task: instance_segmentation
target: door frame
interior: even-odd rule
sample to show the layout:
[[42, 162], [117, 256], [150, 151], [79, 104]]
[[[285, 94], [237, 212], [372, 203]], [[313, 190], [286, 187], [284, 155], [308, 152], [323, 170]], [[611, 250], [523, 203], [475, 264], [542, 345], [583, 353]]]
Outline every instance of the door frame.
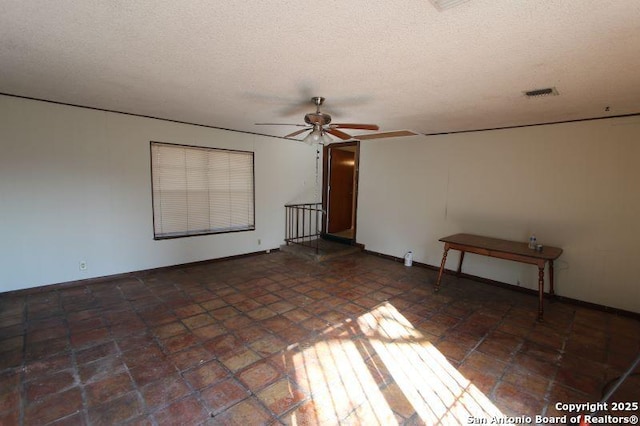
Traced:
[[[352, 217], [353, 237], [351, 240], [352, 244], [356, 242], [357, 230], [358, 185], [359, 185], [360, 141], [355, 140], [353, 141], [332, 143], [323, 146], [323, 166], [322, 195], [322, 208], [326, 213], [322, 225], [322, 236], [331, 235], [326, 232], [330, 213], [328, 203], [328, 187], [330, 172], [329, 167], [330, 149], [353, 146], [354, 148], [354, 167], [353, 196], [353, 210]], [[338, 237], [331, 237], [338, 239]]]

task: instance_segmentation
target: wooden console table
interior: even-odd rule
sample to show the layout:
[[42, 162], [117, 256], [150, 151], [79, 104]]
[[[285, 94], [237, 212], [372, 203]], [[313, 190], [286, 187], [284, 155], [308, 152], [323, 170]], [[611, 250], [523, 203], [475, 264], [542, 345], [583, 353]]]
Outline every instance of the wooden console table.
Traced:
[[448, 251], [452, 248], [461, 252], [457, 273], [460, 277], [465, 252], [514, 261], [538, 266], [538, 294], [539, 298], [538, 315], [539, 320], [543, 319], [544, 270], [546, 261], [549, 265], [550, 295], [554, 296], [554, 286], [553, 263], [563, 252], [561, 248], [545, 246], [540, 252], [529, 248], [527, 242], [517, 242], [461, 233], [442, 238], [438, 240], [445, 243], [444, 251], [435, 290], [439, 291]]

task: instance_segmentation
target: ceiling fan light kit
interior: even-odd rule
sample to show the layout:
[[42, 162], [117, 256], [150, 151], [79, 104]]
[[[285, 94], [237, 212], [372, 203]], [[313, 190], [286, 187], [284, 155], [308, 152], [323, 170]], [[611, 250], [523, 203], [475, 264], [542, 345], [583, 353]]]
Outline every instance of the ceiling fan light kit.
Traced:
[[326, 145], [332, 143], [333, 141], [329, 135], [323, 130], [321, 126], [317, 125], [314, 125], [314, 129], [302, 141], [310, 145], [318, 144], [322, 145]]
[[305, 114], [304, 119], [306, 125], [298, 124], [272, 123], [256, 123], [256, 125], [275, 125], [305, 127], [305, 128], [291, 133], [284, 136], [286, 138], [292, 138], [306, 132], [311, 132], [301, 140], [308, 145], [318, 144], [323, 145], [331, 144], [333, 140], [330, 135], [334, 136], [344, 141], [355, 139], [375, 139], [404, 136], [417, 135], [417, 133], [406, 131], [400, 131], [352, 136], [338, 129], [348, 129], [369, 130], [378, 131], [380, 127], [374, 124], [348, 123], [331, 123], [332, 119], [329, 114], [321, 112], [320, 109], [326, 98], [317, 96], [310, 99], [316, 107], [315, 112]]

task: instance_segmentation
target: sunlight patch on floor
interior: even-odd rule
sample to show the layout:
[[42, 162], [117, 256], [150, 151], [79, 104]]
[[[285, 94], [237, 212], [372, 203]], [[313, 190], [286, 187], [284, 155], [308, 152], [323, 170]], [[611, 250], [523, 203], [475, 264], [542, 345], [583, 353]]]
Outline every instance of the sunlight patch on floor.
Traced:
[[288, 420], [290, 424], [331, 423], [342, 421], [348, 424], [394, 425], [414, 415], [427, 424], [466, 424], [469, 417], [489, 418], [502, 415], [485, 395], [459, 373], [433, 345], [390, 303], [386, 302], [358, 318], [357, 322], [349, 321], [338, 327], [331, 327], [325, 330], [321, 338], [308, 347], [300, 347], [291, 353], [297, 383], [312, 396], [313, 410], [297, 410], [291, 413]]

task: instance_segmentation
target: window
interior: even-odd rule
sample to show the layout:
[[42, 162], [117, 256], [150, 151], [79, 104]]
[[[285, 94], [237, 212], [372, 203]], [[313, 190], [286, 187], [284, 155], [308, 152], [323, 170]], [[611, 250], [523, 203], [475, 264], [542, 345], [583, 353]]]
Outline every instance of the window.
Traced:
[[254, 211], [254, 154], [250, 152], [187, 146], [155, 142], [151, 142], [151, 159], [154, 232], [154, 239], [163, 239], [197, 235], [251, 230], [255, 230]]

